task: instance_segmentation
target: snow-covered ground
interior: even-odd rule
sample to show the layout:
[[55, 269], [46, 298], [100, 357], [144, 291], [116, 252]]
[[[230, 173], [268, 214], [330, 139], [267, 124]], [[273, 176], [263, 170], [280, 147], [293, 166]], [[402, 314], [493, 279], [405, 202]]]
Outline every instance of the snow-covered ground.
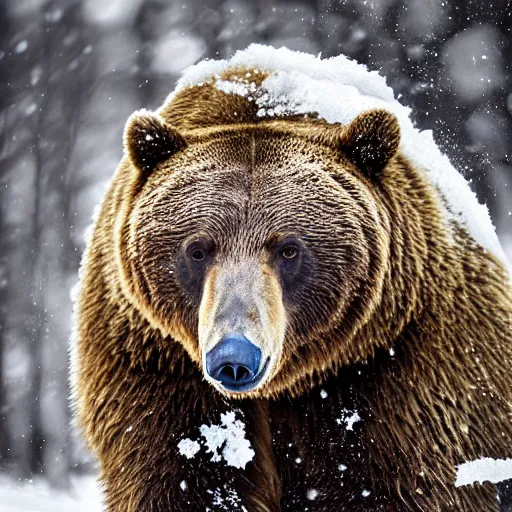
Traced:
[[[72, 478], [70, 491], [55, 490], [49, 487], [48, 483], [41, 479], [30, 480], [20, 483], [6, 477], [0, 477], [0, 512], [100, 512], [104, 510], [101, 490], [94, 476], [84, 476]], [[496, 483], [512, 478], [512, 459], [498, 460], [484, 458], [457, 466], [457, 479], [455, 486], [469, 485], [478, 482], [490, 481]]]
[[0, 477], [0, 512], [102, 512], [102, 494], [94, 476], [72, 478], [71, 490], [66, 491], [56, 490], [49, 487], [48, 483], [43, 480], [32, 480], [21, 483], [5, 477]]

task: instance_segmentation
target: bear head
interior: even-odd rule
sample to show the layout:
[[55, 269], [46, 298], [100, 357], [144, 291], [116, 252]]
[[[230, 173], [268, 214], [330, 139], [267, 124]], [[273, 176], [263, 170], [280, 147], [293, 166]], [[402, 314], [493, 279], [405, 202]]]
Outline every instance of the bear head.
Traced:
[[273, 396], [318, 373], [365, 356], [365, 349], [354, 345], [354, 333], [368, 320], [381, 298], [390, 247], [390, 221], [378, 187], [384, 186], [390, 162], [396, 160], [400, 137], [397, 119], [385, 110], [372, 110], [361, 114], [348, 125], [329, 125], [316, 121], [278, 119], [187, 129], [176, 127], [161, 115], [145, 111], [136, 112], [127, 123], [125, 134], [126, 161], [120, 172], [129, 173], [125, 193], [127, 198], [116, 225], [116, 253], [124, 292], [149, 323], [171, 341], [179, 341], [213, 387], [230, 397]]

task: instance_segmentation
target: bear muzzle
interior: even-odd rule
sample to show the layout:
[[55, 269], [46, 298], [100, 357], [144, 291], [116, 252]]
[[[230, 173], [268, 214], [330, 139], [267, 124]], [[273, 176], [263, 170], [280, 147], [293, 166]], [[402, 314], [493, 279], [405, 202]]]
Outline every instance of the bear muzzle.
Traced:
[[257, 261], [219, 264], [210, 270], [205, 280], [199, 311], [199, 344], [202, 356], [203, 372], [206, 379], [221, 392], [229, 394], [237, 394], [255, 391], [272, 378], [279, 365], [283, 346], [286, 321], [281, 289], [279, 282], [274, 273]]

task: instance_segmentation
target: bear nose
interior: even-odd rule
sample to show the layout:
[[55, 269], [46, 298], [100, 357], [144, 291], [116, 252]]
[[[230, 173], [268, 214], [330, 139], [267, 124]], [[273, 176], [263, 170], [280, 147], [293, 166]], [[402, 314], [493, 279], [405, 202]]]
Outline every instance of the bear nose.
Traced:
[[258, 373], [261, 357], [261, 350], [247, 339], [244, 335], [227, 335], [211, 350], [206, 355], [206, 369], [209, 375], [214, 379], [218, 381], [226, 388], [230, 390], [235, 390], [244, 385], [252, 381]]

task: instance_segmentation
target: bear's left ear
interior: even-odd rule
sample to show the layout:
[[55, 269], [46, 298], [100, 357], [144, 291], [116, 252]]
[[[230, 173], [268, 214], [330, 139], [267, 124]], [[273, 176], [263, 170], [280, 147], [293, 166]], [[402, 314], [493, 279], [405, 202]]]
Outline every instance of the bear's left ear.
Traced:
[[127, 123], [124, 134], [124, 142], [125, 150], [133, 163], [139, 170], [146, 174], [150, 172], [155, 168], [157, 164], [168, 159], [180, 150], [186, 147], [186, 143], [184, 139], [178, 131], [170, 126], [157, 114], [144, 110], [140, 110], [131, 115]]
[[377, 109], [364, 112], [358, 115], [351, 123], [344, 127], [341, 135], [340, 148], [365, 174], [369, 175], [381, 171], [396, 153], [400, 143], [400, 127], [396, 116], [383, 109]]

